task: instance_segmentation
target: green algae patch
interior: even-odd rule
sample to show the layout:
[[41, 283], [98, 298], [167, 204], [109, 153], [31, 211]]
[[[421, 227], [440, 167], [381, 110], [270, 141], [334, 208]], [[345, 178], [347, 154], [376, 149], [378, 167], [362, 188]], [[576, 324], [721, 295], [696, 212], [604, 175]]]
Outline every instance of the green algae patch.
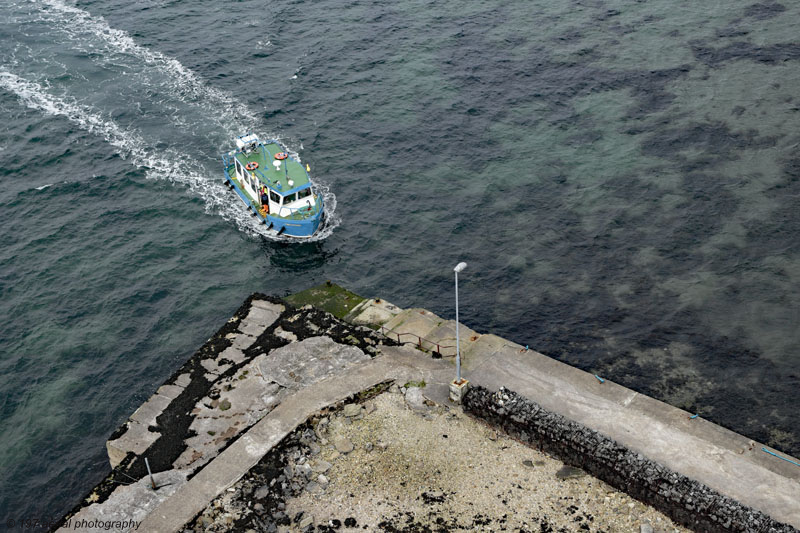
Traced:
[[366, 401], [374, 398], [378, 396], [389, 389], [393, 382], [392, 380], [389, 380], [378, 384], [368, 389], [362, 391], [355, 395], [354, 399], [356, 403], [362, 403]]
[[325, 311], [342, 320], [348, 313], [366, 299], [334, 283], [329, 281], [317, 286], [297, 293], [284, 298], [287, 302], [296, 307], [300, 307], [309, 305]]

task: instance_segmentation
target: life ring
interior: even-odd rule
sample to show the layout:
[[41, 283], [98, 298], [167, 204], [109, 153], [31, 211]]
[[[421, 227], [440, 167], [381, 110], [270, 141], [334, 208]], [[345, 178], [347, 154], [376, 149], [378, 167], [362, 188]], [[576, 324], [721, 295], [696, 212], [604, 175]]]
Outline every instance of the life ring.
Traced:
[[288, 158], [288, 154], [285, 152], [280, 152], [276, 154], [275, 154], [274, 158], [278, 160], [284, 160]]
[[244, 167], [249, 171], [253, 171], [259, 167], [257, 166], [259, 166], [257, 162], [250, 162]]

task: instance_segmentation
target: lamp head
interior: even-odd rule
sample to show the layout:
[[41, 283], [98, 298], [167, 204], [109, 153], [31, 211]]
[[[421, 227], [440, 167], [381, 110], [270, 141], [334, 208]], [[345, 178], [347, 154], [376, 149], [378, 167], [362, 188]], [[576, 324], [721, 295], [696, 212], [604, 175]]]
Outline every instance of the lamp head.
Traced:
[[468, 265], [464, 262], [460, 262], [459, 264], [455, 266], [454, 271], [457, 273], [462, 271]]

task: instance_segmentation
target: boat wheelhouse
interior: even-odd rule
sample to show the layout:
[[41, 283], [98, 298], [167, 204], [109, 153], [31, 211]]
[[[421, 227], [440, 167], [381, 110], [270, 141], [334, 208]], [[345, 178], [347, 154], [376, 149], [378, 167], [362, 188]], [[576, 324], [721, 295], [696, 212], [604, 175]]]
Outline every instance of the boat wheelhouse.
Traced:
[[252, 213], [280, 235], [302, 238], [312, 237], [319, 228], [323, 217], [324, 208], [322, 196], [316, 191], [310, 179], [309, 170], [293, 157], [275, 140], [263, 142], [253, 133], [236, 138], [236, 149], [222, 155], [226, 184], [234, 190]]

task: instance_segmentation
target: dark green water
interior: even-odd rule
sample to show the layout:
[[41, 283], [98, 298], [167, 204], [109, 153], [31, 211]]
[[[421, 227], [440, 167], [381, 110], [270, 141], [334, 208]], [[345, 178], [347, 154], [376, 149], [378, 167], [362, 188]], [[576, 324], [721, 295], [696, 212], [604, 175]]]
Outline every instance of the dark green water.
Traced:
[[[18, 519], [61, 515], [108, 470], [103, 444], [108, 435], [255, 290], [280, 295], [332, 279], [365, 296], [379, 295], [401, 306], [422, 306], [452, 318], [452, 266], [463, 259], [470, 265], [459, 278], [462, 320], [681, 407], [796, 456], [800, 454], [799, 286], [800, 282], [800, 99], [800, 48], [796, 28], [800, 6], [786, 2], [519, 1], [255, 2], [0, 0], [0, 396], [0, 516]], [[303, 158], [325, 189], [334, 222], [315, 243], [285, 243], [264, 236], [223, 185], [218, 154], [231, 148], [232, 137], [249, 131], [280, 138]]]

